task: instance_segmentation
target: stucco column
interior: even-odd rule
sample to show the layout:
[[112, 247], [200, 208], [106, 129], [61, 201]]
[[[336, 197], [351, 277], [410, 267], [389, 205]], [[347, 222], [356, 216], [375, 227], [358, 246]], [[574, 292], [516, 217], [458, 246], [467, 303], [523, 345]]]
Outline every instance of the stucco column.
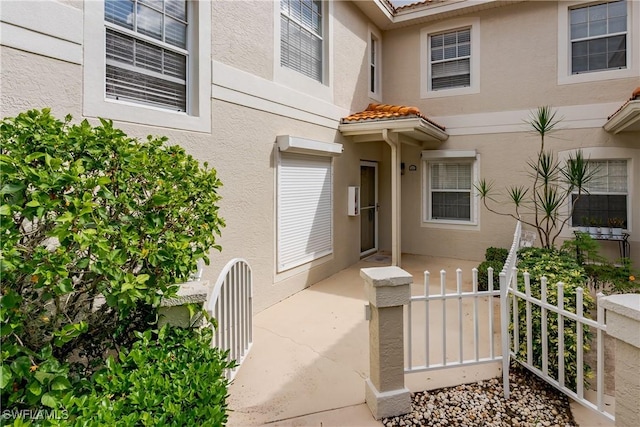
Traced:
[[411, 399], [409, 391], [404, 384], [403, 305], [410, 303], [410, 286], [413, 281], [412, 276], [407, 272], [396, 266], [387, 267], [367, 268], [361, 269], [361, 276], [365, 282], [365, 290], [370, 304], [369, 335], [370, 369], [370, 376], [365, 382], [365, 399], [373, 415], [377, 419], [409, 413], [411, 409]]
[[600, 303], [606, 311], [606, 317], [607, 333], [616, 339], [615, 356], [615, 425], [622, 427], [637, 427], [640, 416], [640, 294], [623, 294], [600, 298]]
[[176, 296], [173, 298], [163, 298], [160, 305], [158, 323], [159, 328], [168, 323], [174, 326], [185, 328], [190, 327], [193, 320], [188, 305], [193, 304], [202, 305], [207, 299], [208, 293], [210, 289], [208, 281], [194, 281], [181, 284]]

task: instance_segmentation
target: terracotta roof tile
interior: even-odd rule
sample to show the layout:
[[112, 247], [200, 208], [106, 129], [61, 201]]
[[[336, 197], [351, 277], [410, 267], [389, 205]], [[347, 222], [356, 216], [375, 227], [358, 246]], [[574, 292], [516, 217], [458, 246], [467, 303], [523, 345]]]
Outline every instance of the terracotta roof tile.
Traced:
[[633, 91], [631, 96], [629, 100], [628, 100], [615, 112], [608, 117], [607, 120], [611, 119], [611, 118], [617, 114], [631, 102], [631, 101], [640, 100], [640, 87], [636, 87]]
[[390, 120], [404, 118], [420, 118], [445, 131], [445, 127], [438, 124], [423, 115], [418, 108], [409, 106], [382, 104], [370, 103], [365, 110], [343, 118], [342, 123], [365, 121], [369, 121]]
[[419, 6], [430, 5], [438, 3], [442, 3], [447, 1], [449, 0], [424, 0], [422, 1], [418, 1], [408, 4], [403, 5], [395, 8], [394, 9], [396, 12], [401, 10], [414, 8]]

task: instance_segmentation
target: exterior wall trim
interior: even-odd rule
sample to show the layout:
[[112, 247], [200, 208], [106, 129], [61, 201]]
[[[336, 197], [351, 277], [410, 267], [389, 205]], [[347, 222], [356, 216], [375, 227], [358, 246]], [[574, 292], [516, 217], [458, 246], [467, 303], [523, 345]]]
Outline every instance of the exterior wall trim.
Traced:
[[340, 119], [348, 115], [349, 111], [322, 100], [296, 90], [232, 67], [217, 61], [213, 61], [212, 68], [213, 90], [213, 98], [254, 109], [267, 112], [333, 129], [337, 129]]
[[28, 52], [76, 64], [82, 64], [82, 10], [78, 9], [53, 1], [40, 1], [37, 8], [32, 7], [32, 2], [7, 1], [2, 3], [1, 28], [1, 35], [2, 45]]
[[[528, 125], [522, 121], [530, 115], [530, 110], [514, 110], [508, 111], [445, 116], [433, 116], [433, 120], [445, 126], [449, 135], [474, 135], [502, 133], [524, 132], [529, 131]], [[559, 128], [563, 129], [601, 128], [606, 122], [609, 115], [619, 107], [619, 102], [614, 103], [592, 104], [583, 105], [565, 106], [557, 107], [558, 116], [565, 117]]]

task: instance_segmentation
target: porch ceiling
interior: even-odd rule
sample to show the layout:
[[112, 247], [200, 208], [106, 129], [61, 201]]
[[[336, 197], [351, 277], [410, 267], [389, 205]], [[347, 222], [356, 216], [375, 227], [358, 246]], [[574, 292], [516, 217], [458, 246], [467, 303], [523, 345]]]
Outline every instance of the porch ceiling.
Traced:
[[399, 142], [418, 146], [424, 148], [426, 144], [437, 145], [449, 138], [444, 127], [432, 121], [422, 114], [419, 109], [415, 107], [399, 106], [383, 104], [370, 104], [365, 110], [351, 115], [342, 119], [339, 128], [342, 135], [352, 137], [353, 142], [368, 142], [384, 140], [383, 131], [392, 132], [399, 136]]
[[604, 129], [609, 132], [616, 134], [622, 132], [640, 131], [640, 86], [633, 91], [631, 98], [620, 107], [613, 115], [609, 116], [607, 121], [604, 126]]

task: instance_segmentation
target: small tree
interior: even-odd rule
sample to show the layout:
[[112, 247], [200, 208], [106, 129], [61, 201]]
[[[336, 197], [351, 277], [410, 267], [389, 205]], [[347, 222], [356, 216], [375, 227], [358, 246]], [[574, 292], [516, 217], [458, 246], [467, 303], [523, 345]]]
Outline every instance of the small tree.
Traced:
[[216, 247], [215, 238], [224, 224], [218, 213], [218, 188], [221, 184], [214, 170], [204, 166], [178, 146], [166, 146], [166, 138], [148, 137], [146, 142], [131, 138], [104, 119], [96, 128], [85, 121], [72, 125], [70, 115], [64, 122], [56, 119], [47, 110], [34, 110], [3, 120], [0, 126], [0, 209], [1, 281], [0, 316], [2, 335], [2, 406], [33, 405], [37, 402], [53, 407], [63, 391], [70, 387], [64, 366], [71, 355], [92, 358], [100, 364], [105, 349], [117, 346], [120, 340], [132, 339], [134, 328], [146, 329], [148, 319], [162, 298], [175, 294], [178, 284], [186, 281], [201, 258], [208, 262], [208, 252]]
[[[587, 161], [579, 150], [569, 156], [565, 163], [561, 164], [554, 155], [552, 151], [545, 148], [545, 139], [556, 127], [561, 120], [556, 118], [556, 113], [550, 106], [543, 106], [532, 112], [527, 122], [540, 137], [540, 146], [536, 160], [528, 162], [531, 177], [533, 181], [530, 187], [524, 186], [512, 186], [507, 189], [508, 198], [514, 206], [514, 212], [503, 212], [489, 206], [489, 202], [501, 203], [494, 195], [493, 184], [483, 179], [475, 186], [484, 205], [489, 211], [499, 215], [509, 216], [535, 228], [544, 248], [554, 248], [556, 240], [563, 228], [572, 216], [577, 200], [586, 192], [585, 188], [594, 176], [595, 171], [589, 168]], [[575, 193], [570, 212], [565, 214], [561, 211]]]

